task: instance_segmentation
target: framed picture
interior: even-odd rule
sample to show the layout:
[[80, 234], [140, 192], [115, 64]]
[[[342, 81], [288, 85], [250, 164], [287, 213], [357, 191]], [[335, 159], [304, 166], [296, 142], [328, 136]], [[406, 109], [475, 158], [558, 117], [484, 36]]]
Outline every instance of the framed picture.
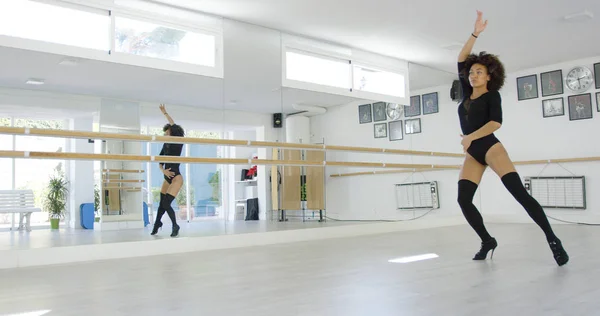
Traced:
[[537, 75], [535, 74], [533, 75], [525, 76], [517, 78], [518, 101], [531, 99], [538, 98], [539, 95], [538, 92]]
[[406, 117], [410, 117], [417, 116], [421, 114], [421, 99], [420, 95], [418, 96], [414, 96], [410, 97], [410, 106], [405, 106], [404, 111], [404, 116]]
[[405, 120], [405, 132], [407, 135], [410, 134], [414, 134], [421, 133], [421, 120], [422, 119], [419, 118], [415, 119], [409, 119]]
[[542, 97], [563, 94], [564, 91], [563, 88], [564, 87], [563, 82], [562, 70], [553, 70], [555, 71], [545, 72], [540, 74], [541, 87], [542, 93]]
[[389, 140], [391, 141], [402, 140], [403, 138], [403, 129], [402, 120], [396, 120], [398, 121], [393, 121], [388, 123], [389, 127]]
[[596, 89], [600, 89], [600, 63], [596, 63], [593, 65], [594, 71], [595, 87]]
[[359, 106], [359, 122], [360, 124], [371, 123], [372, 119], [371, 104], [365, 104]]
[[570, 121], [577, 120], [588, 119], [592, 118], [592, 106], [591, 93], [585, 93], [587, 94], [574, 95], [568, 96], [569, 116]]
[[560, 97], [561, 98], [557, 98], [544, 100], [542, 102], [543, 117], [545, 118], [549, 117], [562, 116], [565, 114], [564, 111], [564, 98]]
[[600, 92], [596, 92], [596, 97], [597, 111], [600, 112]]
[[373, 122], [375, 122], [386, 121], [387, 117], [386, 112], [386, 103], [384, 102], [378, 102], [373, 104]]
[[438, 92], [432, 92], [434, 93], [430, 93], [422, 95], [423, 110], [423, 114], [425, 115], [439, 112], [438, 101]]
[[374, 138], [387, 138], [387, 124], [385, 123], [376, 123], [378, 124], [374, 124]]

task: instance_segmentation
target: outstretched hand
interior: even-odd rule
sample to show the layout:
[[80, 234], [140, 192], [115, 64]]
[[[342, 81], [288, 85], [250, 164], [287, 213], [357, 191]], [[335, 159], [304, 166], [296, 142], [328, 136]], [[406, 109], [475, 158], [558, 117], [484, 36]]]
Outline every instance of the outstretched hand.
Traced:
[[160, 107], [160, 109], [163, 114], [167, 114], [166, 113], [165, 105], [164, 104], [160, 104], [159, 109]]
[[474, 28], [474, 35], [478, 36], [480, 33], [484, 31], [487, 26], [488, 20], [483, 20], [482, 16], [483, 14], [481, 11], [477, 10], [477, 17]]

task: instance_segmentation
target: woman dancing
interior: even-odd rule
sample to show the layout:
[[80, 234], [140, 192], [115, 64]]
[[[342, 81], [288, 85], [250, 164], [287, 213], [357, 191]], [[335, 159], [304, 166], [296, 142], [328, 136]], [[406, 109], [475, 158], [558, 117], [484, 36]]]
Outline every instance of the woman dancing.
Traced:
[[[162, 226], [161, 218], [166, 211], [173, 224], [171, 237], [177, 237], [180, 227], [176, 222], [176, 216], [171, 204], [179, 192], [183, 184], [183, 178], [179, 169], [179, 163], [160, 163], [159, 165], [162, 173], [164, 174], [164, 181], [161, 188], [160, 201], [153, 229], [150, 235], [156, 235], [158, 231]], [[182, 127], [176, 124], [166, 111], [165, 106], [161, 103], [160, 108], [161, 112], [165, 115], [169, 123], [162, 128], [166, 136], [173, 136], [184, 137], [184, 131]], [[159, 155], [174, 156], [180, 156], [182, 152], [183, 144], [165, 143]]]
[[487, 20], [483, 21], [481, 12], [477, 10], [477, 17], [473, 33], [469, 37], [458, 57], [458, 68], [459, 78], [463, 91], [463, 99], [458, 108], [458, 113], [461, 129], [463, 133], [461, 143], [466, 155], [459, 177], [458, 188], [458, 202], [467, 221], [482, 240], [480, 251], [475, 254], [473, 260], [484, 260], [491, 249], [492, 256], [498, 242], [489, 234], [484, 225], [482, 217], [472, 201], [487, 165], [500, 177], [503, 184], [512, 195], [525, 209], [529, 215], [544, 232], [556, 262], [560, 266], [566, 264], [569, 258], [559, 239], [554, 233], [540, 204], [526, 191], [517, 172], [502, 143], [492, 134], [501, 127], [502, 119], [501, 97], [499, 91], [505, 83], [505, 72], [504, 67], [497, 56], [483, 52], [478, 55], [471, 53], [474, 44], [479, 35], [484, 31], [487, 25]]

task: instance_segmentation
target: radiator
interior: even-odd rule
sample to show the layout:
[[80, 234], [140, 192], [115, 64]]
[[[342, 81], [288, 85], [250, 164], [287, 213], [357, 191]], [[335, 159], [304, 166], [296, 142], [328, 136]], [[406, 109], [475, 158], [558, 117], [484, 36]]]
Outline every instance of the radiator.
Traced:
[[585, 176], [545, 176], [543, 177], [525, 177], [524, 185], [529, 194], [537, 200], [543, 208], [575, 209], [586, 209]]
[[395, 190], [397, 205], [397, 209], [437, 209], [440, 207], [439, 202], [439, 192], [438, 190], [437, 181], [432, 181], [428, 182], [395, 184]]

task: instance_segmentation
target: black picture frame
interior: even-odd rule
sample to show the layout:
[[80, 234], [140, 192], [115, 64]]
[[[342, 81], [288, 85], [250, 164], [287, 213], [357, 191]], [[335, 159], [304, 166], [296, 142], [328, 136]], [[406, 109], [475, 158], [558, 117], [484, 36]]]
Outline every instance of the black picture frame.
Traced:
[[404, 116], [407, 117], [412, 117], [421, 115], [421, 97], [422, 96], [419, 95], [410, 97], [410, 105], [408, 106], [404, 105]]
[[375, 102], [377, 103], [373, 103], [373, 122], [378, 122], [385, 121], [387, 120], [386, 107], [386, 103], [384, 102]]
[[534, 99], [539, 97], [537, 74], [532, 75], [524, 76], [517, 78], [517, 87], [518, 101]]
[[362, 124], [371, 123], [372, 121], [372, 112], [371, 108], [372, 104], [364, 104], [359, 106], [359, 123]]
[[392, 141], [403, 140], [403, 135], [404, 137], [403, 130], [403, 122], [402, 120], [398, 120], [396, 121], [392, 121], [388, 123], [388, 130], [389, 140]]
[[593, 64], [594, 72], [595, 88], [598, 89], [600, 89], [600, 62], [598, 63]]
[[572, 95], [568, 97], [569, 116], [569, 120], [571, 121], [587, 119], [591, 119], [593, 117], [592, 104], [591, 93], [584, 93], [586, 94]]
[[558, 68], [558, 70], [549, 71], [540, 74], [540, 81], [541, 85], [542, 97], [564, 94], [564, 83], [563, 79], [562, 70]]
[[388, 129], [387, 123], [377, 123], [375, 124], [374, 125], [374, 138], [387, 138], [388, 136]]
[[563, 96], [558, 98], [554, 98], [550, 99], [542, 100], [542, 107], [543, 117], [546, 118], [552, 117], [563, 116], [565, 115], [564, 106], [564, 100]]
[[600, 112], [600, 92], [596, 92], [595, 97], [596, 95], [596, 100], [597, 112]]
[[415, 119], [406, 119], [404, 124], [405, 128], [405, 134], [409, 135], [410, 134], [420, 134], [422, 130], [421, 121], [420, 117]]
[[431, 114], [440, 112], [439, 111], [439, 103], [438, 92], [434, 92], [430, 93], [424, 94], [422, 96], [422, 101], [423, 115]]

